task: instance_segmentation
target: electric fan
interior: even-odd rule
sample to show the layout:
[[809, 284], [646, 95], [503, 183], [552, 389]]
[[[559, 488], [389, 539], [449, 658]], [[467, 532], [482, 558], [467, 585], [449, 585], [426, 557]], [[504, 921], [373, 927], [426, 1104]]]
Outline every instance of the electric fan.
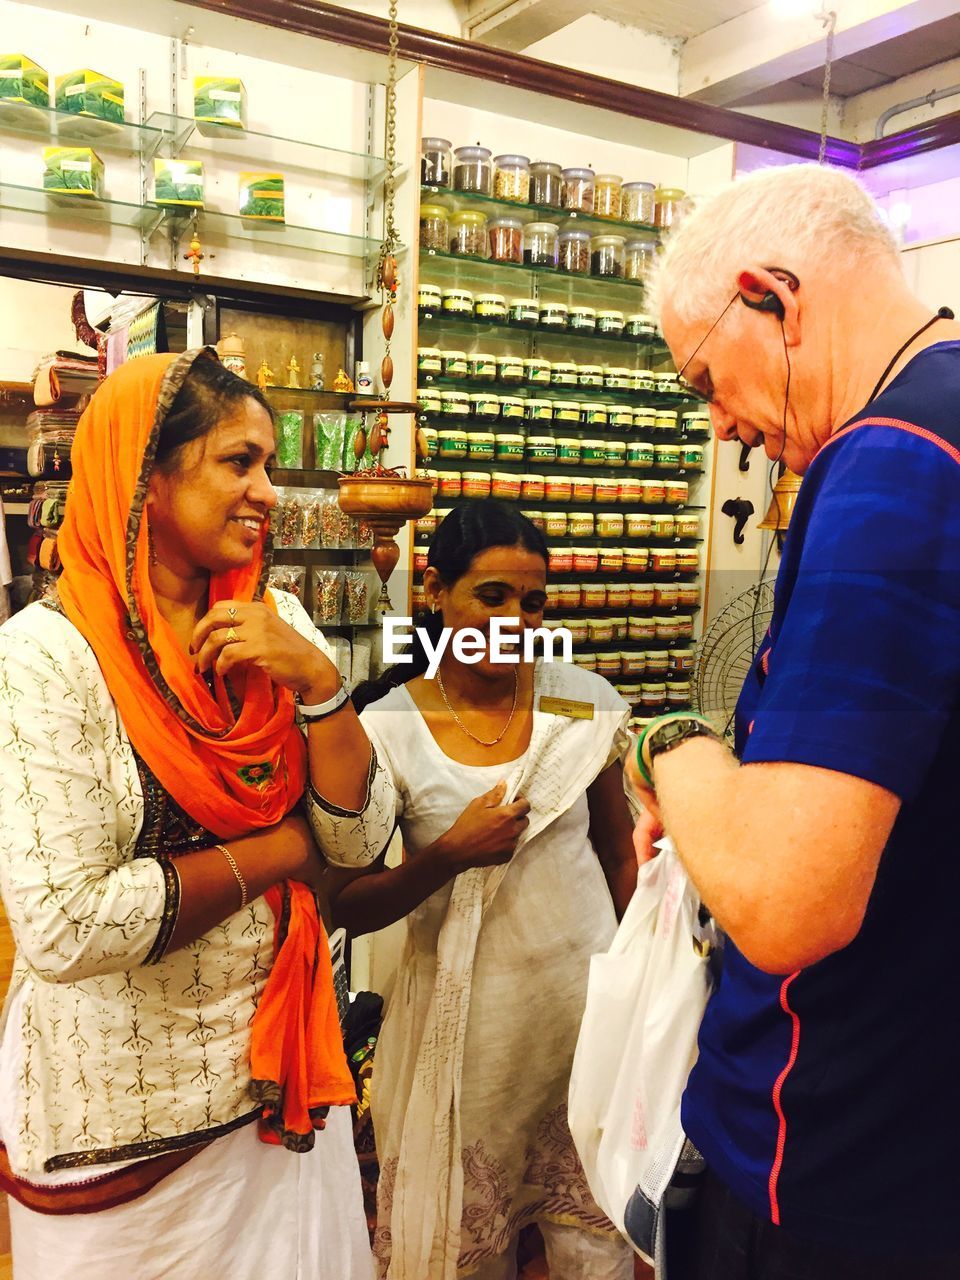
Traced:
[[773, 611], [774, 588], [772, 581], [764, 581], [738, 595], [724, 607], [711, 624], [700, 645], [695, 681], [696, 697], [699, 710], [717, 726], [724, 726], [725, 735], [732, 744], [734, 711], [743, 684], [750, 670], [754, 656], [767, 631]]

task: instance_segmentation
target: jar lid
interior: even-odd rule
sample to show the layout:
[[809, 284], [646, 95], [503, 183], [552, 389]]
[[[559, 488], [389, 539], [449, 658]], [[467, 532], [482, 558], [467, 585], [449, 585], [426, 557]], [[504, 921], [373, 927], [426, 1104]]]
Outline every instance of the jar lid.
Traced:
[[500, 294], [492, 293], [478, 293], [476, 296], [476, 303], [505, 303], [505, 296]]
[[609, 405], [591, 401], [581, 403], [580, 407], [582, 411], [590, 412], [595, 414], [600, 413], [608, 416], [609, 409]]
[[439, 357], [440, 355], [440, 349], [433, 347], [418, 347], [417, 351], [418, 357], [435, 355]]
[[547, 302], [540, 305], [539, 309], [541, 314], [552, 312], [563, 313], [568, 313], [568, 308], [566, 304], [554, 302]]
[[625, 246], [625, 237], [616, 235], [597, 235], [592, 238], [592, 243], [597, 246]]
[[485, 471], [472, 471], [466, 470], [461, 472], [461, 476], [462, 480], [479, 480], [489, 482], [489, 472]]
[[524, 225], [521, 219], [513, 217], [498, 217], [489, 221], [489, 229], [504, 228], [511, 230], [522, 230]]
[[541, 222], [531, 222], [526, 224], [525, 231], [532, 233], [557, 233], [559, 230], [559, 224], [547, 221]]
[[531, 165], [531, 169], [541, 172], [548, 172], [554, 174], [558, 174], [562, 173], [562, 166], [558, 163], [543, 161], [534, 161]]
[[605, 371], [607, 376], [629, 376], [631, 372], [628, 368], [615, 366], [608, 366]]
[[612, 174], [596, 174], [596, 183], [604, 183], [608, 184], [613, 183], [622, 184], [623, 180], [622, 175]]
[[473, 299], [474, 296], [472, 292], [461, 288], [447, 288], [442, 291], [443, 298]]
[[632, 181], [624, 184], [624, 191], [630, 190], [655, 191], [655, 184], [651, 182], [639, 181]]
[[476, 363], [483, 361], [495, 363], [497, 359], [495, 355], [488, 353], [474, 352], [469, 355], [468, 359], [473, 362]]
[[495, 436], [495, 440], [499, 442], [524, 442], [524, 436], [512, 433], [497, 433]]
[[554, 372], [561, 371], [576, 371], [578, 367], [575, 363], [569, 362], [554, 362], [552, 368]]
[[633, 323], [640, 323], [653, 325], [653, 318], [645, 313], [632, 313], [627, 318], [628, 322]]
[[536, 406], [541, 407], [545, 405], [549, 407], [554, 402], [550, 399], [532, 398], [528, 398], [525, 403], [529, 406]]
[[564, 178], [587, 180], [593, 179], [595, 175], [594, 171], [589, 168], [583, 168], [571, 167], [562, 169], [562, 174]]
[[529, 157], [517, 154], [502, 154], [494, 157], [494, 164], [498, 167], [528, 167], [530, 163]]
[[509, 354], [501, 354], [496, 357], [496, 361], [498, 365], [515, 365], [522, 368], [523, 360], [519, 355]]
[[461, 359], [466, 360], [466, 351], [452, 349], [450, 350], [445, 350], [441, 352], [442, 358], [446, 360], [455, 359]]
[[677, 201], [684, 198], [686, 193], [683, 189], [658, 187], [656, 190], [656, 197], [658, 201]]
[[451, 216], [450, 221], [460, 224], [478, 226], [485, 226], [487, 222], [487, 218], [485, 214], [475, 211], [458, 211]]
[[580, 376], [589, 375], [602, 375], [604, 371], [604, 367], [600, 365], [583, 364], [579, 366]]
[[458, 160], [481, 159], [489, 159], [491, 156], [491, 150], [477, 145], [460, 146], [454, 150], [454, 154]]
[[447, 390], [440, 393], [441, 400], [447, 400], [468, 401], [468, 393], [457, 390]]
[[621, 311], [614, 309], [610, 310], [599, 310], [597, 313], [598, 320], [602, 318], [614, 318], [623, 321], [624, 319], [624, 315]]
[[452, 144], [449, 140], [438, 137], [423, 137], [421, 140], [421, 149], [424, 151], [450, 151]]
[[[604, 441], [599, 439], [582, 439], [581, 444], [582, 448], [604, 448]], [[608, 512], [606, 518], [610, 517]]]
[[571, 227], [564, 227], [560, 233], [560, 239], [566, 241], [590, 241], [590, 233], [582, 229]]
[[[596, 316], [597, 312], [594, 308], [576, 305], [570, 307], [570, 315], [587, 316]], [[583, 232], [578, 234], [589, 235], [589, 233]]]
[[418, 292], [422, 294], [428, 294], [440, 296], [442, 291], [439, 286], [427, 283], [420, 283], [418, 286]]
[[538, 304], [536, 300], [528, 298], [515, 298], [510, 300], [509, 307], [529, 307], [535, 310], [538, 308]]
[[505, 473], [493, 471], [492, 476], [494, 480], [503, 481], [513, 484], [514, 483], [519, 485], [520, 481], [520, 477], [513, 473]]
[[635, 249], [639, 247], [644, 247], [652, 249], [656, 249], [659, 242], [657, 236], [647, 235], [641, 236], [632, 236], [627, 240], [627, 249]]
[[[524, 357], [523, 364], [530, 367], [536, 367], [550, 369], [552, 363], [537, 357]], [[554, 365], [553, 367], [563, 367]]]
[[[523, 406], [525, 404], [525, 400], [519, 397], [507, 396], [500, 396], [501, 407], [522, 405]], [[523, 438], [521, 437], [508, 437], [511, 438]]]
[[451, 211], [447, 206], [439, 203], [425, 203], [421, 205], [420, 214], [421, 218], [430, 217], [448, 219]]

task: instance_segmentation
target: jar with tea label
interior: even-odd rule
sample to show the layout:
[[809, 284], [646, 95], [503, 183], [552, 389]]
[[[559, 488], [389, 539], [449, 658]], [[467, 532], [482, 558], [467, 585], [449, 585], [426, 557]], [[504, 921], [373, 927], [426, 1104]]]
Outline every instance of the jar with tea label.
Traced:
[[585, 364], [579, 365], [578, 378], [580, 387], [597, 388], [602, 388], [604, 376], [604, 369], [602, 365]]
[[621, 440], [607, 440], [604, 442], [605, 458], [605, 464], [609, 467], [623, 468], [626, 463], [626, 442]]
[[[529, 398], [526, 402], [526, 415], [529, 422], [536, 423], [550, 423], [553, 418], [553, 401], [546, 399]], [[527, 457], [531, 456], [528, 440]], [[537, 461], [544, 461], [549, 460], [541, 457]]]
[[490, 496], [491, 490], [491, 477], [488, 471], [463, 471], [462, 476], [462, 494], [463, 498], [482, 499]]
[[422, 282], [418, 287], [418, 311], [422, 314], [440, 312], [442, 301], [442, 293], [439, 287]]
[[442, 309], [445, 314], [459, 316], [472, 316], [474, 312], [474, 296], [472, 292], [458, 288], [450, 288], [444, 290], [442, 294]]
[[505, 320], [507, 315], [507, 307], [505, 297], [499, 294], [491, 293], [476, 294], [475, 307], [475, 314], [480, 318], [488, 320]]
[[556, 330], [566, 330], [569, 322], [569, 311], [566, 304], [550, 302], [541, 304], [539, 311], [539, 323], [541, 328]]
[[[492, 461], [494, 457], [494, 435], [490, 432], [471, 432], [467, 435], [468, 445], [468, 459], [475, 461]], [[484, 401], [490, 397], [483, 395], [470, 398], [475, 405], [474, 416], [481, 419], [498, 416], [485, 412]]]
[[704, 451], [701, 445], [689, 443], [681, 445], [679, 463], [682, 470], [693, 472], [702, 471]]
[[551, 362], [536, 358], [524, 358], [523, 362], [525, 379], [527, 383], [539, 386], [550, 386], [552, 371]]
[[523, 398], [508, 396], [500, 396], [501, 415], [501, 419], [506, 420], [522, 420], [525, 415], [525, 402]]
[[591, 274], [603, 278], [623, 278], [625, 269], [625, 237], [616, 235], [603, 235], [591, 237]]
[[[545, 479], [543, 475], [535, 474], [523, 474], [521, 478], [521, 499], [525, 501], [542, 501], [545, 495]], [[539, 527], [543, 528], [543, 513], [537, 513], [541, 519]]]
[[616, 310], [602, 310], [597, 312], [597, 322], [596, 329], [598, 334], [608, 337], [619, 337], [624, 333], [625, 321], [623, 312]]
[[510, 217], [493, 219], [489, 224], [490, 259], [494, 261], [518, 264], [523, 261], [523, 223], [518, 219]]
[[550, 371], [550, 381], [552, 386], [576, 386], [578, 379], [578, 370], [576, 364], [569, 362], [553, 362]]
[[552, 268], [557, 267], [559, 226], [549, 222], [530, 222], [523, 229], [523, 262], [528, 265]]
[[420, 209], [420, 247], [428, 251], [444, 253], [448, 252], [450, 239], [449, 224], [449, 210], [443, 205], [436, 203], [423, 203]]
[[571, 332], [586, 333], [595, 333], [597, 326], [597, 313], [595, 309], [577, 305], [571, 305], [569, 312], [569, 328]]
[[455, 350], [441, 351], [442, 368], [443, 376], [450, 378], [465, 378], [467, 374], [467, 357], [464, 351]]
[[594, 213], [597, 217], [620, 220], [622, 211], [622, 197], [623, 181], [621, 175], [605, 174], [596, 175], [595, 184]]
[[656, 467], [663, 470], [674, 470], [679, 466], [680, 458], [680, 447], [675, 444], [659, 444], [654, 444], [655, 463]]
[[522, 384], [524, 378], [524, 370], [523, 359], [518, 355], [499, 355], [497, 359], [497, 369], [498, 379], [502, 382]]
[[557, 463], [564, 465], [578, 465], [581, 460], [581, 441], [574, 437], [561, 437], [557, 436]]
[[495, 436], [495, 457], [497, 462], [523, 462], [525, 438], [519, 434], [502, 433]]
[[604, 441], [599, 439], [590, 439], [584, 438], [581, 442], [581, 461], [587, 466], [604, 465], [606, 456], [605, 451]]
[[557, 208], [561, 207], [563, 186], [562, 167], [554, 162], [536, 161], [530, 165], [530, 188], [529, 201], [533, 205]]
[[505, 154], [494, 157], [494, 186], [493, 193], [496, 199], [516, 202], [525, 204], [529, 201], [531, 180], [529, 157], [513, 154]]
[[656, 334], [656, 328], [655, 323], [651, 317], [643, 313], [635, 313], [627, 317], [626, 328], [625, 332], [628, 337], [639, 339], [652, 339]]
[[590, 233], [582, 229], [565, 227], [559, 234], [558, 265], [561, 271], [572, 274], [585, 275], [590, 274]]
[[622, 217], [624, 221], [653, 226], [655, 214], [655, 184], [646, 182], [635, 181], [624, 184], [622, 192]]
[[438, 449], [439, 457], [445, 459], [466, 459], [468, 448], [467, 431], [454, 429], [441, 429], [438, 434]]
[[643, 470], [651, 469], [654, 464], [654, 452], [653, 445], [648, 442], [631, 440], [627, 442], [627, 453], [626, 464], [628, 468]]
[[[500, 402], [497, 396], [488, 392], [470, 393], [471, 414], [477, 420], [492, 421], [500, 417]], [[493, 458], [493, 439], [491, 435], [489, 443], [489, 452], [484, 445], [484, 452], [475, 456], [489, 458]], [[478, 448], [481, 447], [478, 441]]]
[[[541, 464], [556, 461], [556, 439], [552, 436], [529, 435], [526, 442], [526, 457], [529, 462], [534, 462]], [[550, 415], [552, 419], [552, 404]]]
[[657, 250], [657, 239], [649, 237], [634, 237], [627, 240], [625, 248], [625, 278], [635, 281], [642, 281], [646, 279], [649, 271], [655, 261]]
[[490, 150], [479, 146], [463, 146], [454, 150], [453, 177], [454, 190], [488, 195], [492, 195], [493, 183], [493, 169]]
[[475, 381], [490, 382], [495, 381], [497, 376], [497, 358], [493, 354], [485, 353], [472, 353], [467, 358], [467, 374], [470, 379]]
[[488, 249], [487, 242], [487, 219], [485, 214], [475, 211], [465, 210], [453, 214], [449, 220], [450, 237], [449, 250], [452, 255], [486, 258]]
[[511, 299], [508, 309], [508, 323], [512, 326], [524, 328], [532, 328], [538, 326], [540, 311], [538, 303], [533, 299]]
[[591, 168], [563, 168], [562, 175], [563, 182], [562, 205], [564, 209], [585, 214], [593, 214], [595, 204], [595, 173]]
[[428, 186], [449, 187], [451, 178], [451, 142], [445, 139], [430, 137], [421, 138], [421, 183]]
[[417, 402], [420, 413], [426, 415], [438, 415], [441, 411], [441, 404], [440, 393], [438, 389], [420, 387], [417, 392]]

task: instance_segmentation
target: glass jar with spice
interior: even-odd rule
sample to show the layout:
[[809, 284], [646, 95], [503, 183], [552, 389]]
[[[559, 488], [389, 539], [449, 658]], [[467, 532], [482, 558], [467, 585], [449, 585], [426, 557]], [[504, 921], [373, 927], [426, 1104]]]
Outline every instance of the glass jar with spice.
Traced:
[[558, 265], [562, 271], [572, 274], [586, 275], [590, 273], [590, 233], [578, 228], [565, 227], [559, 234]]
[[421, 138], [421, 183], [428, 186], [449, 187], [451, 176], [451, 142], [445, 139], [432, 137]]
[[479, 146], [461, 146], [454, 151], [453, 178], [453, 188], [458, 191], [491, 195], [493, 188], [493, 169], [490, 150]]
[[595, 276], [605, 278], [623, 278], [625, 267], [625, 237], [613, 235], [592, 236], [591, 243], [591, 273]]
[[518, 154], [503, 154], [494, 158], [494, 178], [493, 193], [496, 199], [526, 204], [529, 200], [531, 176], [529, 158]]
[[474, 313], [474, 296], [472, 292], [457, 288], [451, 288], [443, 291], [442, 298], [442, 310], [449, 315], [469, 316]]
[[492, 382], [496, 380], [497, 374], [497, 357], [491, 353], [474, 352], [467, 357], [467, 375], [470, 379], [483, 382]]
[[523, 230], [523, 262], [528, 265], [552, 268], [557, 267], [559, 226], [549, 222], [533, 222], [526, 224]]
[[520, 264], [523, 260], [523, 224], [519, 219], [508, 217], [493, 219], [489, 224], [490, 257], [493, 261]]
[[476, 295], [475, 304], [475, 313], [480, 318], [490, 320], [505, 320], [507, 316], [507, 306], [505, 296], [497, 294], [484, 293]]
[[596, 331], [597, 325], [597, 313], [595, 309], [586, 306], [574, 305], [569, 308], [569, 327], [571, 331], [583, 333], [592, 333]]
[[682, 189], [657, 187], [655, 195], [654, 225], [660, 229], [667, 230], [675, 224], [679, 217], [685, 193]]
[[655, 260], [657, 249], [657, 240], [650, 237], [633, 237], [626, 242], [625, 251], [625, 278], [630, 280], [639, 281], [646, 279], [648, 273]]
[[449, 247], [449, 211], [445, 206], [438, 203], [423, 203], [420, 209], [420, 247], [430, 252], [447, 252]]
[[515, 298], [510, 301], [508, 309], [508, 321], [509, 325], [521, 328], [534, 328], [538, 325], [540, 312], [538, 303], [534, 299]]
[[529, 202], [533, 205], [555, 208], [561, 207], [563, 186], [562, 167], [557, 163], [538, 161], [530, 165], [530, 187]]
[[569, 310], [566, 304], [549, 302], [541, 304], [539, 311], [539, 324], [542, 329], [564, 330], [568, 328], [569, 320]]
[[622, 217], [624, 221], [640, 224], [653, 225], [655, 213], [655, 184], [646, 182], [636, 181], [624, 184], [622, 191]]
[[562, 194], [562, 207], [567, 210], [587, 214], [594, 213], [595, 195], [595, 174], [592, 169], [571, 167], [562, 170], [563, 187]]
[[449, 250], [452, 255], [487, 258], [487, 217], [482, 213], [470, 210], [461, 210], [449, 218], [450, 238]]
[[597, 217], [619, 220], [621, 216], [623, 179], [620, 175], [606, 174], [596, 175], [595, 182], [595, 191], [594, 212]]

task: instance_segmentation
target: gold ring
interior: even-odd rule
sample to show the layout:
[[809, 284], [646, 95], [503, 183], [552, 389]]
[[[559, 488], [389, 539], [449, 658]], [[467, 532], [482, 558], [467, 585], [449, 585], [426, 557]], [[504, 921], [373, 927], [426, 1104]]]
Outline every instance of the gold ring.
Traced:
[[238, 642], [240, 638], [235, 628], [231, 626], [227, 631], [224, 642], [226, 644], [230, 644]]
[[227, 611], [228, 615], [231, 621], [235, 620], [237, 616], [237, 611], [236, 607], [230, 606]]

